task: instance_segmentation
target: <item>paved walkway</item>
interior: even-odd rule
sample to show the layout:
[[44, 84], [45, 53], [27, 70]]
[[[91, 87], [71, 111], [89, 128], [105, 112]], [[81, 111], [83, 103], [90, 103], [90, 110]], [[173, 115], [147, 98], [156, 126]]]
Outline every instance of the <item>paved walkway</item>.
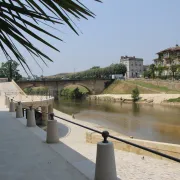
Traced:
[[[139, 155], [132, 153], [119, 150], [115, 150], [115, 154], [117, 173], [120, 180], [140, 180], [138, 179], [145, 180], [180, 180], [180, 163], [176, 163], [172, 161], [161, 160], [153, 158], [146, 156], [142, 160], [142, 155]], [[87, 143], [86, 142], [85, 134], [87, 130], [72, 124], [56, 118], [59, 123], [59, 134], [63, 143], [66, 144], [79, 153], [87, 158], [91, 161], [95, 163], [96, 157], [96, 145]], [[93, 124], [83, 121], [75, 119], [68, 115], [55, 110], [54, 113], [59, 116], [84, 125], [94, 128], [98, 130], [102, 130], [103, 128], [97, 125]], [[94, 171], [94, 167], [92, 164], [92, 171], [89, 171], [88, 176], [89, 178], [93, 178]]]
[[83, 180], [88, 179], [83, 175], [69, 163], [49, 145], [43, 142], [33, 132], [32, 134], [32, 129], [25, 126], [10, 113], [6, 109], [1, 106], [0, 113], [0, 180], [61, 180], [71, 180], [75, 179], [79, 180]]

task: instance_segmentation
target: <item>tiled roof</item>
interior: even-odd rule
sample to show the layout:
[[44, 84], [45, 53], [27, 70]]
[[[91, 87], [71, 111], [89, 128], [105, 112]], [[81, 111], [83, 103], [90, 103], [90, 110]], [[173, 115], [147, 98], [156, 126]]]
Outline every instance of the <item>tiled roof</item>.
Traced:
[[161, 51], [156, 54], [162, 53], [168, 51], [180, 51], [180, 46], [175, 46], [177, 47], [171, 47]]

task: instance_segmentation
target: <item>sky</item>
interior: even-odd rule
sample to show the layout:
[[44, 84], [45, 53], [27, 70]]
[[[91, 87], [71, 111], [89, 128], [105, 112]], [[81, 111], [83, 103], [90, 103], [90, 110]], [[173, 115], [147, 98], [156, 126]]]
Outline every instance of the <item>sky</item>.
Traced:
[[[180, 45], [180, 25], [179, 14], [180, 0], [106, 0], [102, 3], [98, 3], [91, 0], [83, 0], [88, 8], [92, 10], [96, 14], [96, 18], [89, 18], [89, 20], [85, 20], [75, 21], [78, 27], [82, 33], [78, 36], [68, 28], [64, 26], [57, 26], [61, 32], [57, 31], [53, 31], [56, 35], [64, 40], [64, 42], [58, 41], [44, 35], [43, 37], [60, 50], [60, 53], [53, 50], [32, 39], [35, 44], [42, 50], [48, 54], [52, 58], [54, 62], [47, 62], [48, 67], [41, 63], [42, 69], [38, 66], [22, 47], [18, 46], [22, 52], [22, 53], [27, 59], [33, 74], [47, 76], [67, 72], [76, 72], [91, 68], [93, 66], [99, 66], [103, 67], [108, 66], [113, 63], [119, 63], [121, 56], [134, 56], [144, 59], [144, 65], [153, 63], [153, 59], [157, 57], [156, 53], [166, 48], [174, 46], [179, 43]], [[0, 56], [1, 62], [6, 60], [5, 59], [1, 52]], [[20, 68], [22, 75], [26, 76], [24, 69]], [[50, 33], [53, 30], [47, 29]]]

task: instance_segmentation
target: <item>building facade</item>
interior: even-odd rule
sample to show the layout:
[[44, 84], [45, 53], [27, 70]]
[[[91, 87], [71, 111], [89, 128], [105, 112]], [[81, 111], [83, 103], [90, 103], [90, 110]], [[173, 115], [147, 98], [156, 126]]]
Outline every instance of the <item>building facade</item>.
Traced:
[[154, 59], [154, 63], [156, 66], [157, 67], [164, 67], [165, 70], [164, 70], [162, 74], [165, 75], [169, 75], [171, 73], [170, 68], [173, 65], [180, 65], [180, 46], [176, 45], [175, 47], [168, 48], [157, 53], [158, 57], [157, 59]]
[[127, 56], [121, 56], [120, 63], [124, 64], [125, 66], [126, 64], [127, 70], [126, 77], [129, 78], [134, 78], [141, 77], [143, 72], [143, 59], [141, 58], [136, 58], [135, 56], [131, 57]]

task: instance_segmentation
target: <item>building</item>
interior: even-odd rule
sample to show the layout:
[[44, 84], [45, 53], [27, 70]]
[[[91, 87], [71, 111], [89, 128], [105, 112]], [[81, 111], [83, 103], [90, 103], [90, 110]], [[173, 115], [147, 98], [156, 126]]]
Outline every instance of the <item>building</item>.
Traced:
[[141, 58], [136, 58], [135, 56], [131, 57], [127, 56], [121, 56], [120, 63], [124, 64], [125, 66], [126, 64], [127, 70], [126, 77], [128, 78], [132, 78], [141, 77], [143, 72], [143, 59]]
[[158, 57], [157, 59], [154, 59], [154, 63], [156, 66], [157, 67], [164, 67], [165, 70], [163, 71], [162, 75], [169, 75], [171, 72], [169, 67], [172, 65], [180, 65], [180, 46], [176, 45], [175, 47], [168, 48], [157, 53]]

